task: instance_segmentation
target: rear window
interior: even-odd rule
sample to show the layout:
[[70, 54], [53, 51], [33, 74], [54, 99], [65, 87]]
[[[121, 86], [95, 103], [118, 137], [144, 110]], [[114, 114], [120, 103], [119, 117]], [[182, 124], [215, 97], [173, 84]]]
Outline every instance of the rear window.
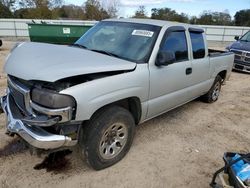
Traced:
[[203, 35], [202, 33], [190, 32], [191, 42], [192, 43], [193, 57], [195, 59], [204, 58], [205, 56], [205, 46], [204, 42]]

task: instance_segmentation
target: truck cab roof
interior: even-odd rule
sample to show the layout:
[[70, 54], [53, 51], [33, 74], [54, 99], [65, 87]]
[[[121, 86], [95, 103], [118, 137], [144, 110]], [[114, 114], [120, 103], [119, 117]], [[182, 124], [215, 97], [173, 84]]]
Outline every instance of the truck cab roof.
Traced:
[[118, 19], [106, 19], [102, 21], [106, 21], [123, 22], [133, 23], [146, 24], [153, 25], [162, 27], [167, 26], [182, 26], [186, 28], [190, 28], [190, 27], [204, 30], [202, 28], [194, 25], [188, 24], [177, 22], [161, 20], [153, 19], [148, 19], [132, 18], [122, 18]]

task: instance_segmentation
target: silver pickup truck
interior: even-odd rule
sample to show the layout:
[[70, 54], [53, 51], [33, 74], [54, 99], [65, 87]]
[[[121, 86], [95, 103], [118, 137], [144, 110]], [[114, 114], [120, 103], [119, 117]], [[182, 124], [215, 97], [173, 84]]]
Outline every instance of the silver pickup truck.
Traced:
[[222, 83], [229, 78], [233, 66], [234, 54], [230, 52], [226, 53], [208, 49], [203, 28], [175, 22], [141, 19], [112, 19], [101, 21], [80, 38], [76, 43], [70, 46], [65, 46], [37, 43], [23, 43], [16, 46], [7, 58], [4, 69], [7, 74], [8, 87], [6, 95], [1, 98], [1, 106], [7, 117], [7, 134], [11, 136], [18, 135], [33, 149], [40, 151], [54, 151], [78, 145], [82, 152], [83, 156], [94, 169], [99, 170], [111, 166], [123, 158], [129, 150], [133, 140], [136, 125], [148, 120], [195, 99], [199, 97], [204, 101], [210, 103], [215, 102], [219, 96]]

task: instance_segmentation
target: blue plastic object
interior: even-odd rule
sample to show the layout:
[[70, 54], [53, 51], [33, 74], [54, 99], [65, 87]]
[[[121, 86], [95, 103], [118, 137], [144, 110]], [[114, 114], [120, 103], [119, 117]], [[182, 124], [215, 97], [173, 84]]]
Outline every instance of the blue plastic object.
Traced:
[[[235, 173], [240, 179], [240, 180], [244, 182], [245, 181], [248, 179], [250, 179], [250, 164], [248, 163], [246, 163], [242, 160], [239, 161], [232, 165], [232, 168]], [[234, 160], [235, 160], [241, 157], [239, 154], [235, 154], [235, 156], [231, 159]]]

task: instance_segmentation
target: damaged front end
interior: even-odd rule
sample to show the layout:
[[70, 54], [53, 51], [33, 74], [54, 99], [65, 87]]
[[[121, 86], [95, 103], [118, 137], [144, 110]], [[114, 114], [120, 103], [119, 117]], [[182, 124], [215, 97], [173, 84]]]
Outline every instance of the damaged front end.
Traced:
[[8, 76], [8, 86], [6, 96], [1, 97], [1, 106], [7, 117], [7, 133], [11, 136], [17, 134], [29, 144], [34, 147], [45, 150], [57, 149], [63, 147], [73, 146], [77, 144], [77, 138], [79, 127], [82, 124], [73, 120], [75, 115], [76, 107], [76, 102], [72, 96], [64, 95], [52, 90], [36, 87], [32, 82], [28, 84], [12, 76]]

